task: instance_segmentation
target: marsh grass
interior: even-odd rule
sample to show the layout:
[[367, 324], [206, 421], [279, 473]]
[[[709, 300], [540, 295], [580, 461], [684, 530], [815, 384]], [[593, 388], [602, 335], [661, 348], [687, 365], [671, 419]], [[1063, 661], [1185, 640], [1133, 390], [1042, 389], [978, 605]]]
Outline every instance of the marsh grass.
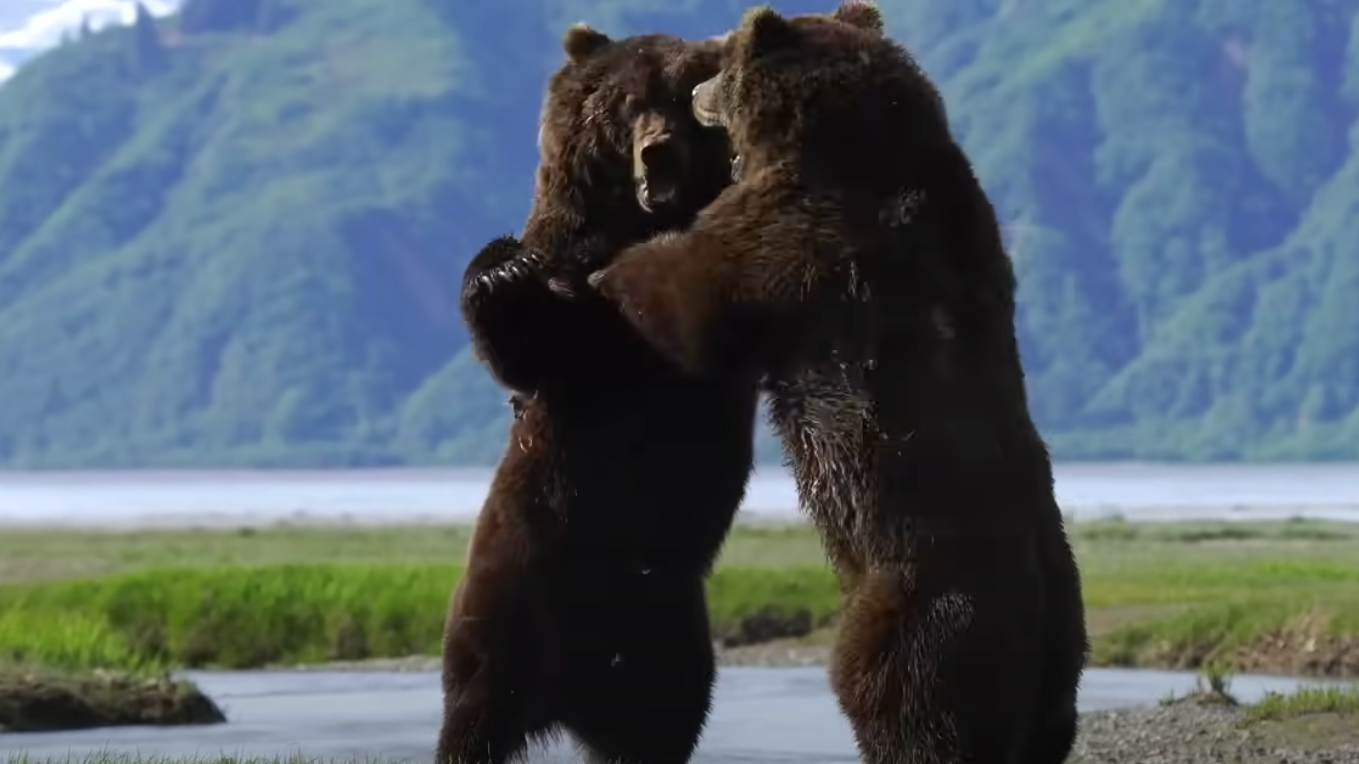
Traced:
[[[420, 525], [386, 526], [329, 525], [298, 526], [285, 523], [259, 527], [125, 531], [87, 531], [5, 528], [0, 534], [0, 584], [97, 576], [146, 568], [336, 562], [353, 563], [449, 563], [461, 561], [471, 529], [465, 525]], [[1084, 569], [1095, 575], [1117, 575], [1121, 567], [1145, 568], [1151, 563], [1182, 561], [1186, 558], [1230, 560], [1266, 559], [1278, 561], [1320, 556], [1338, 560], [1359, 558], [1359, 525], [1302, 520], [1264, 523], [1135, 523], [1116, 518], [1067, 524]], [[806, 524], [741, 523], [732, 531], [722, 552], [723, 566], [777, 568], [824, 565], [817, 532]]]
[[[0, 656], [68, 667], [248, 667], [437, 653], [447, 600], [461, 570], [448, 560], [462, 560], [465, 527], [328, 527], [120, 533], [7, 532], [0, 536], [0, 571], [7, 571], [10, 583], [0, 586]], [[1081, 569], [1097, 665], [1150, 666], [1199, 669], [1211, 662], [1235, 669], [1341, 675], [1359, 674], [1352, 660], [1359, 637], [1359, 526], [1302, 521], [1275, 523], [1131, 523], [1116, 519], [1070, 525]], [[831, 621], [841, 599], [812, 529], [802, 525], [744, 525], [734, 531], [708, 588], [714, 631], [720, 637], [756, 614], [798, 616], [815, 627]]]
[[[323, 564], [150, 569], [107, 577], [17, 586], [0, 591], [0, 657], [68, 668], [111, 666], [144, 668], [161, 666], [237, 668], [438, 653], [448, 593], [462, 572], [455, 566], [428, 564], [351, 565]], [[814, 623], [825, 623], [838, 605], [838, 591], [832, 577], [822, 568], [800, 567], [779, 570], [723, 568], [707, 583], [715, 633], [738, 628], [740, 618], [762, 609], [792, 614], [806, 610]]]

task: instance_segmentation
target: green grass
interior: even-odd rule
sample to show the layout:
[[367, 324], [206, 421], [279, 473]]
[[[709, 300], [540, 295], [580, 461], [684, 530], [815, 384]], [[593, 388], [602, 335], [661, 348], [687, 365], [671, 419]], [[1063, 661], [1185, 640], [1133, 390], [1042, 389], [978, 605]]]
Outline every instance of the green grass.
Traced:
[[1248, 718], [1254, 721], [1284, 720], [1303, 716], [1321, 714], [1338, 714], [1359, 716], [1359, 687], [1325, 687], [1321, 688], [1303, 688], [1291, 694], [1268, 693], [1261, 701], [1247, 708]]
[[[1287, 749], [1298, 751], [1321, 751], [1352, 750], [1359, 741], [1359, 686], [1345, 688], [1302, 688], [1290, 694], [1268, 694], [1259, 702], [1245, 708], [1243, 716], [1237, 724], [1240, 733], [1249, 735], [1255, 748], [1263, 752]], [[1332, 756], [1317, 760], [1341, 760]]]
[[[65, 667], [250, 666], [437, 653], [448, 594], [457, 579], [467, 535], [466, 528], [283, 527], [227, 531], [171, 531], [124, 533], [6, 532], [0, 543], [0, 655]], [[1071, 532], [1081, 566], [1096, 665], [1155, 666], [1197, 669], [1211, 663], [1227, 669], [1344, 675], [1359, 673], [1350, 656], [1359, 639], [1359, 526], [1298, 521], [1262, 524], [1135, 524], [1116, 520], [1073, 524]], [[762, 609], [810, 613], [813, 623], [827, 623], [839, 604], [839, 594], [812, 529], [802, 526], [738, 526], [708, 587], [714, 628], [720, 634], [736, 628], [742, 618]]]

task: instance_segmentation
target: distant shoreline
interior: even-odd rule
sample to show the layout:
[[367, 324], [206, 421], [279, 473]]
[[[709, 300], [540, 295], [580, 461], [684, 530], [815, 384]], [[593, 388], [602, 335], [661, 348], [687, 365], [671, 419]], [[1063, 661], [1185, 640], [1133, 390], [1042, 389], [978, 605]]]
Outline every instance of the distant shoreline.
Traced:
[[[0, 487], [11, 485], [69, 483], [176, 483], [215, 482], [235, 478], [244, 478], [256, 483], [265, 483], [315, 480], [372, 482], [376, 480], [407, 481], [421, 477], [438, 481], [490, 476], [495, 465], [447, 465], [443, 466], [421, 466], [318, 468], [269, 467], [80, 469], [62, 470], [0, 468]], [[1351, 476], [1359, 471], [1359, 462], [1161, 462], [1139, 461], [1061, 461], [1054, 464], [1056, 472], [1074, 475], [1093, 472], [1132, 475], [1139, 473], [1198, 473], [1206, 475], [1246, 470], [1255, 473], [1282, 472], [1293, 476], [1306, 472]], [[788, 470], [776, 462], [757, 464], [756, 477], [789, 476]]]
[[[465, 524], [474, 521], [489, 488], [492, 467], [465, 466], [446, 468], [389, 468], [362, 470], [143, 470], [64, 472], [0, 472], [0, 528], [127, 530], [258, 527], [285, 524], [307, 527]], [[1359, 464], [1162, 464], [1135, 462], [1073, 462], [1054, 465], [1058, 499], [1065, 512], [1082, 520], [1121, 515], [1133, 522], [1183, 520], [1209, 521], [1307, 519], [1359, 522]], [[751, 475], [740, 523], [799, 522], [796, 487], [787, 471], [778, 465], [763, 465]]]
[[[290, 513], [178, 513], [131, 516], [75, 516], [51, 518], [0, 518], [0, 529], [105, 532], [171, 531], [193, 530], [218, 531], [248, 528], [285, 527], [310, 528], [361, 527], [368, 528], [466, 526], [476, 521], [476, 513], [439, 514], [421, 513], [333, 513], [299, 511]], [[1359, 523], [1359, 504], [1278, 506], [1274, 505], [1222, 505], [1144, 506], [1079, 505], [1064, 507], [1064, 513], [1075, 522], [1090, 522], [1121, 518], [1133, 523], [1176, 522], [1273, 522], [1293, 519]], [[803, 525], [807, 521], [794, 506], [775, 509], [746, 509], [737, 516], [737, 524], [749, 526]]]

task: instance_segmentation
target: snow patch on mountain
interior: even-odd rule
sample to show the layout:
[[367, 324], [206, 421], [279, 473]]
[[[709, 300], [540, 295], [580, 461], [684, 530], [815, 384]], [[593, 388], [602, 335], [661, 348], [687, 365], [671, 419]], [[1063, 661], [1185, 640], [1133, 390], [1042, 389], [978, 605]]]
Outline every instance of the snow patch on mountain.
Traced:
[[[60, 43], [64, 35], [76, 33], [86, 21], [94, 31], [113, 24], [129, 25], [135, 17], [137, 0], [0, 0], [0, 81], [7, 79], [24, 63], [39, 53]], [[169, 14], [178, 8], [180, 0], [141, 0], [148, 11], [157, 16]]]

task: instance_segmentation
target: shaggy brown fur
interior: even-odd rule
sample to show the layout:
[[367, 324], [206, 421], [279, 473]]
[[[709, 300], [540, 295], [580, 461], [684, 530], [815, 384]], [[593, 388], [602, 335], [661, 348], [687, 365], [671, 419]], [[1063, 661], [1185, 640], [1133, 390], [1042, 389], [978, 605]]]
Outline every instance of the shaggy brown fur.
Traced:
[[707, 719], [715, 670], [703, 585], [743, 496], [751, 465], [756, 383], [694, 378], [685, 374], [642, 340], [605, 300], [586, 290], [562, 296], [625, 246], [685, 224], [728, 183], [727, 150], [723, 131], [702, 129], [691, 114], [689, 96], [695, 85], [717, 73], [718, 46], [657, 35], [615, 40], [578, 25], [564, 39], [568, 60], [547, 87], [535, 201], [521, 243], [507, 236], [492, 242], [471, 262], [465, 275], [462, 308], [475, 351], [499, 381], [518, 392], [510, 440], [477, 523], [464, 576], [452, 599], [444, 640], [444, 718], [437, 748], [438, 764], [501, 764], [519, 755], [530, 740], [564, 729], [575, 737], [593, 761], [615, 764], [682, 764], [690, 758]]
[[852, 1], [828, 16], [785, 17], [757, 8], [725, 42], [722, 74], [695, 90], [694, 109], [701, 122], [725, 126], [739, 155], [739, 180], [702, 213], [689, 230], [632, 247], [590, 279], [659, 348], [700, 376], [761, 371], [771, 395], [771, 416], [789, 454], [804, 507], [818, 526], [847, 596], [832, 668], [833, 685], [867, 763], [1061, 764], [1076, 733], [1076, 690], [1087, 652], [1079, 579], [1053, 493], [1050, 458], [1029, 414], [1014, 326], [1014, 280], [993, 209], [949, 129], [942, 99], [905, 50], [885, 37], [877, 10]]

